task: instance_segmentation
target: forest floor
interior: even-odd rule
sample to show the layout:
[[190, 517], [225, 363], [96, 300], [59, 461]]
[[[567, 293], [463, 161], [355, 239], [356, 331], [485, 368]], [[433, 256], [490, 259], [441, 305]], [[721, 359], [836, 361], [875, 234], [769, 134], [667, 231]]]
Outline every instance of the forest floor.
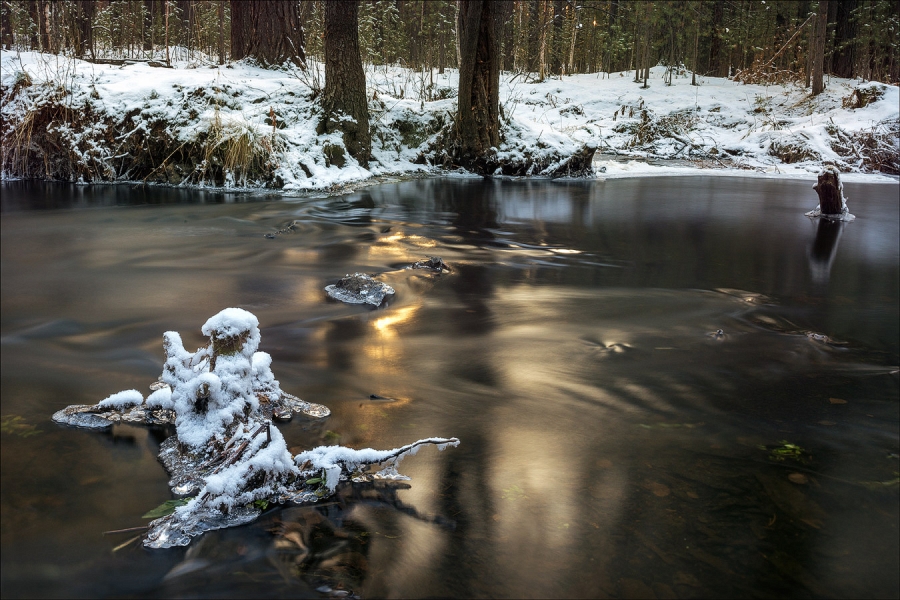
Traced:
[[[346, 153], [339, 133], [317, 134], [324, 74], [322, 65], [310, 60], [309, 69], [264, 69], [242, 62], [221, 66], [183, 60], [171, 68], [150, 67], [146, 62], [120, 65], [96, 64], [67, 57], [29, 52], [2, 53], [2, 173], [2, 179], [30, 177], [76, 181], [128, 181], [230, 188], [278, 188], [290, 192], [338, 189], [371, 180], [442, 172], [439, 133], [452, 125], [458, 73], [450, 68], [442, 74], [379, 66], [366, 68], [373, 145], [371, 162], [364, 168]], [[801, 86], [744, 84], [724, 78], [700, 77], [698, 86], [691, 85], [691, 72], [673, 72], [668, 86], [665, 67], [654, 67], [646, 88], [633, 81], [633, 72], [563, 76], [535, 82], [523, 74], [501, 74], [502, 140], [496, 159], [537, 164], [531, 175], [547, 174], [584, 146], [595, 147], [594, 176], [602, 178], [704, 172], [810, 177], [831, 163], [852, 179], [895, 181], [900, 171], [900, 87], [831, 77], [824, 93], [814, 98]]]

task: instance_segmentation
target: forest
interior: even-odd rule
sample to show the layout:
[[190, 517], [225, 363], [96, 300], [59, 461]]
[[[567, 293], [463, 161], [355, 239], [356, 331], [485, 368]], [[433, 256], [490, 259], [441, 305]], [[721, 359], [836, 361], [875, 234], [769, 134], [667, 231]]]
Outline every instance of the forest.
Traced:
[[[100, 110], [88, 100], [76, 108], [68, 99], [60, 110], [37, 111], [35, 102], [15, 108], [16, 100], [33, 82], [25, 67], [4, 67], [3, 176], [120, 180], [124, 177], [176, 183], [187, 180], [226, 183], [236, 178], [281, 188], [288, 180], [265, 155], [278, 154], [287, 143], [275, 131], [302, 122], [313, 122], [324, 167], [344, 167], [346, 155], [369, 172], [407, 170], [378, 157], [378, 150], [415, 151], [407, 162], [490, 174], [588, 175], [597, 148], [627, 154], [650, 139], [665, 138], [682, 145], [678, 153], [652, 152], [644, 156], [722, 159], [747, 153], [746, 149], [701, 148], [705, 142], [692, 135], [697, 119], [682, 112], [660, 115], [644, 96], [618, 102], [612, 124], [585, 117], [597, 130], [546, 149], [541, 137], [525, 139], [512, 114], [523, 96], [514, 87], [596, 75], [595, 98], [626, 97], [621, 91], [599, 89], [615, 74], [634, 83], [633, 90], [647, 90], [655, 77], [667, 88], [679, 79], [700, 87], [702, 77], [761, 87], [757, 103], [771, 96], [770, 86], [782, 86], [783, 94], [820, 95], [831, 78], [886, 84], [880, 88], [846, 88], [837, 99], [847, 108], [861, 108], [880, 99], [900, 81], [897, 52], [900, 17], [892, 0], [676, 0], [633, 2], [618, 0], [507, 0], [494, 2], [438, 0], [231, 1], [217, 0], [9, 0], [2, 2], [2, 47], [7, 58], [13, 52], [66, 57], [94, 65], [186, 69], [259, 68], [269, 73], [288, 73], [309, 103], [307, 113], [286, 117], [267, 99], [268, 112], [258, 110], [249, 132], [224, 133], [221, 117], [227, 108], [247, 110], [211, 100], [209, 91], [193, 91], [207, 101], [174, 117], [188, 123], [214, 109], [204, 140], [151, 132], [134, 143], [168, 155], [171, 144], [180, 144], [166, 160], [135, 161], [133, 168], [111, 166], [109, 158], [87, 159], [84, 144], [69, 153], [78, 156], [56, 169], [54, 160], [28, 148], [78, 146], [72, 141], [33, 139], [34, 125], [58, 123], [59, 116]], [[896, 173], [898, 120], [881, 116], [870, 123], [864, 140], [852, 131], [828, 130], [833, 140], [824, 152], [802, 140], [765, 142], [768, 153], [786, 163], [830, 158], [840, 168]], [[585, 106], [557, 86], [524, 104], [542, 103], [559, 112], [559, 130], [566, 117], [585, 116]], [[787, 119], [774, 117], [771, 107], [755, 106], [750, 117], [763, 112], [774, 129], [786, 129]], [[102, 118], [118, 137], [130, 131], [119, 115]], [[603, 136], [613, 133], [632, 134], [618, 146]], [[264, 140], [253, 127], [271, 125], [273, 134]], [[240, 139], [244, 147], [220, 148], [219, 141]], [[317, 179], [308, 160], [299, 170], [309, 179]], [[407, 99], [419, 102], [418, 116], [410, 119], [413, 106], [402, 106]], [[78, 168], [73, 162], [101, 161], [95, 168]], [[828, 108], [809, 105], [806, 112], [826, 114]], [[86, 93], [99, 100], [97, 81]], [[402, 119], [392, 113], [397, 106], [407, 110]], [[218, 148], [230, 156], [213, 160]], [[636, 124], [624, 127], [625, 112]], [[552, 124], [545, 112], [535, 118]], [[150, 101], [164, 92], [153, 88]], [[124, 146], [132, 157], [141, 152]]]
[[[541, 79], [552, 75], [636, 70], [660, 64], [712, 76], [729, 76], [777, 81], [803, 79], [809, 85], [815, 52], [824, 54], [824, 73], [846, 78], [858, 77], [887, 83], [900, 81], [900, 67], [896, 55], [900, 25], [897, 4], [890, 0], [673, 0], [634, 2], [622, 0], [515, 0], [503, 25], [499, 43], [502, 69]], [[38, 50], [51, 53], [65, 52], [93, 59], [152, 59], [163, 48], [174, 47], [187, 58], [221, 63], [252, 56], [267, 64], [310, 57], [324, 62], [325, 0], [244, 2], [219, 0], [6, 0], [2, 2], [2, 49]], [[399, 64], [416, 70], [459, 66], [457, 29], [458, 3], [453, 0], [363, 0], [358, 3], [358, 37], [362, 62], [377, 65]], [[259, 35], [291, 28], [293, 46], [281, 44], [282, 37]]]

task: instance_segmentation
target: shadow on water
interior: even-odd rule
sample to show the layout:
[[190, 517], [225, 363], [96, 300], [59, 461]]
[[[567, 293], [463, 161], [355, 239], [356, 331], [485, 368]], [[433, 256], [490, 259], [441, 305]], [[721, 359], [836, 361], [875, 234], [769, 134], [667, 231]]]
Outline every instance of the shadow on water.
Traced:
[[809, 251], [809, 259], [813, 280], [818, 284], [827, 284], [830, 276], [832, 266], [836, 257], [839, 241], [846, 222], [827, 219], [819, 219], [814, 240]]
[[11, 181], [4, 183], [0, 209], [3, 213], [28, 210], [52, 210], [78, 208], [124, 206], [190, 204], [225, 204], [273, 200], [279, 196], [262, 192], [230, 192], [135, 184], [89, 185], [55, 182]]
[[[2, 230], [2, 575], [2, 596], [365, 597], [897, 597], [900, 567], [898, 483], [900, 240], [896, 186], [846, 184], [856, 222], [808, 221], [809, 182], [731, 179], [671, 178], [598, 182], [423, 180], [384, 185], [340, 197], [278, 202], [229, 202], [191, 191], [187, 203], [145, 200], [147, 211], [116, 211], [115, 186], [14, 186], [18, 201], [4, 190]], [[346, 485], [328, 503], [310, 507], [276, 507], [248, 526], [207, 533], [184, 551], [147, 552], [124, 536], [100, 537], [99, 532], [141, 525], [140, 515], [170, 496], [156, 453], [165, 432], [128, 427], [103, 435], [55, 427], [48, 415], [69, 403], [92, 403], [124, 388], [144, 390], [160, 371], [162, 331], [179, 330], [188, 346], [200, 344], [199, 325], [224, 306], [245, 306], [261, 319], [262, 346], [283, 389], [333, 410], [325, 422], [296, 421], [279, 426], [292, 449], [339, 443], [357, 448], [394, 446], [432, 435], [457, 435], [463, 443], [443, 453], [425, 452], [400, 464], [410, 484]], [[323, 286], [356, 271], [371, 272], [397, 290], [379, 309], [327, 301]], [[403, 269], [429, 256], [441, 256], [453, 270], [439, 275]], [[87, 206], [97, 211], [38, 210]]]

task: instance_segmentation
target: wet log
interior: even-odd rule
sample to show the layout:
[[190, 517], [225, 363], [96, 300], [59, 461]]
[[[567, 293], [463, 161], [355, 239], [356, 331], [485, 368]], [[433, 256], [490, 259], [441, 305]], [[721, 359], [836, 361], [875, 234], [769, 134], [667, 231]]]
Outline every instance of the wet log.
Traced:
[[843, 209], [842, 196], [842, 186], [839, 177], [839, 173], [837, 169], [833, 167], [826, 167], [818, 177], [818, 183], [812, 187], [817, 192], [819, 199], [820, 212], [824, 215], [837, 215], [841, 214]]

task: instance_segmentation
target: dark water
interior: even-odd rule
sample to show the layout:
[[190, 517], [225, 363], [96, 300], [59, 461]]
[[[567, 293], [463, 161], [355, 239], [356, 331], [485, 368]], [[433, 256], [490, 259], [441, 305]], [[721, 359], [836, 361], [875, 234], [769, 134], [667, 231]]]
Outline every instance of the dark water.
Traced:
[[[855, 222], [833, 226], [803, 216], [816, 202], [811, 182], [697, 177], [566, 183], [424, 180], [386, 185], [341, 197], [289, 199], [125, 187], [76, 187], [13, 183], [2, 186], [2, 596], [326, 597], [315, 590], [324, 585], [369, 597], [898, 597], [898, 374], [900, 326], [900, 215], [897, 185], [845, 184]], [[208, 317], [228, 306], [244, 307], [260, 317], [262, 344], [284, 389], [334, 411], [323, 424], [296, 419], [280, 428], [296, 449], [327, 443], [388, 448], [433, 435], [460, 437], [457, 449], [424, 450], [401, 465], [409, 486], [348, 486], [326, 506], [274, 509], [250, 526], [208, 533], [186, 550], [146, 551], [125, 534], [104, 536], [100, 532], [142, 525], [141, 514], [171, 497], [155, 453], [166, 431], [121, 426], [106, 434], [56, 427], [49, 415], [70, 404], [93, 403], [121, 389], [145, 389], [162, 370], [162, 332], [180, 331], [189, 349], [202, 344], [199, 328]], [[378, 310], [326, 301], [322, 287], [355, 270], [378, 274], [398, 291], [391, 304]], [[402, 266], [438, 254], [455, 270], [436, 279]]]

